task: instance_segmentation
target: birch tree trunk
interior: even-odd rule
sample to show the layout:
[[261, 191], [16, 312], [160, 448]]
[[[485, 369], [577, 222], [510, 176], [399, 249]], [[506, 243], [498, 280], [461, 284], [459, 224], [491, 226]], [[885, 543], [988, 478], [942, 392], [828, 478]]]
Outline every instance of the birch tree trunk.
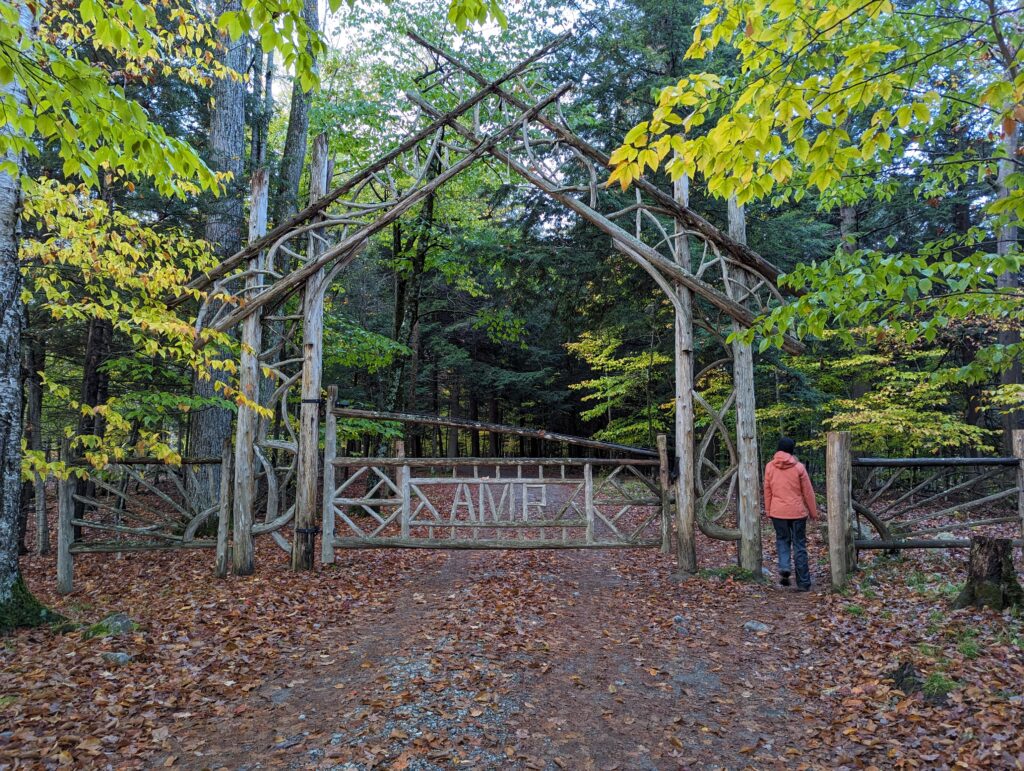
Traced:
[[[209, 166], [216, 171], [230, 172], [233, 176], [224, 194], [212, 202], [204, 233], [205, 239], [211, 243], [219, 255], [231, 255], [241, 247], [244, 222], [243, 205], [243, 189], [245, 165], [245, 84], [229, 77], [215, 80], [213, 88], [214, 105], [211, 112]], [[192, 414], [188, 451], [190, 455], [202, 457], [220, 457], [225, 440], [231, 436], [232, 412], [228, 407], [208, 406]], [[189, 493], [195, 508], [206, 508], [216, 503], [220, 486], [220, 470], [215, 469], [208, 484], [190, 486]], [[225, 47], [222, 64], [237, 72], [244, 73], [247, 67], [246, 52], [247, 45], [244, 37], [236, 41], [222, 40]], [[220, 395], [215, 384], [224, 377], [219, 371], [196, 374], [194, 389], [197, 396], [209, 398]], [[229, 0], [223, 10], [240, 10], [240, 0]]]
[[[760, 462], [757, 446], [753, 356], [752, 345], [738, 341], [733, 344], [733, 385], [736, 396], [736, 437], [738, 460], [738, 525], [741, 534], [739, 560], [740, 566], [752, 572], [756, 578], [761, 578], [762, 550], [760, 523]], [[741, 243], [746, 244], [745, 212], [736, 202], [734, 197], [728, 202], [729, 236]], [[729, 273], [737, 292], [734, 299], [745, 305], [742, 293], [747, 287], [746, 272], [737, 267], [729, 267]], [[741, 331], [741, 327], [734, 322], [733, 331]]]
[[[288, 126], [286, 136], [274, 199], [274, 223], [279, 224], [297, 211], [300, 180], [305, 161], [309, 126], [309, 109], [311, 101], [311, 93], [303, 91], [297, 77], [293, 81]], [[304, 0], [303, 17], [311, 32], [317, 32], [319, 28], [318, 0]]]
[[[20, 293], [21, 280], [18, 256], [20, 230], [21, 194], [19, 177], [22, 158], [8, 153], [0, 157], [0, 163], [14, 165], [15, 174], [0, 169], [0, 335], [6, 343], [0, 354], [0, 630], [41, 623], [44, 618], [44, 610], [28, 592], [20, 578], [17, 535], [21, 489], [21, 336], [24, 314]], [[0, 91], [20, 106], [26, 103], [25, 91], [16, 81], [0, 86]], [[26, 2], [15, 3], [19, 14], [19, 23], [26, 36], [32, 35], [33, 17]], [[11, 131], [10, 124], [0, 131]]]

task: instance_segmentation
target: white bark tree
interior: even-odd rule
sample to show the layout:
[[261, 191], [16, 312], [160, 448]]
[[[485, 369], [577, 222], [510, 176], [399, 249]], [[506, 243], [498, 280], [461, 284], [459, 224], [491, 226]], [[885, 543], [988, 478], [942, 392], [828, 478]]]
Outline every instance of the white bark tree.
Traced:
[[[45, 613], [21, 583], [18, 558], [18, 527], [21, 492], [21, 439], [22, 417], [21, 376], [21, 336], [24, 319], [24, 310], [21, 299], [21, 280], [18, 254], [20, 229], [21, 195], [20, 177], [22, 157], [7, 151], [0, 158], [0, 336], [5, 344], [0, 355], [0, 629], [42, 622]], [[21, 106], [27, 103], [23, 87], [15, 80], [0, 89]], [[19, 22], [27, 36], [33, 28], [34, 20], [28, 5], [22, 2], [19, 6]], [[0, 127], [0, 131], [13, 131], [8, 123]]]

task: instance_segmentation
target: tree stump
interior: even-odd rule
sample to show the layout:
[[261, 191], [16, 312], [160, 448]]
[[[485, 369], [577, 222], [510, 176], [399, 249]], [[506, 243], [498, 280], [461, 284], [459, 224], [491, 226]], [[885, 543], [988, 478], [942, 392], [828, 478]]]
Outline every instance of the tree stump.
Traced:
[[999, 610], [1024, 604], [1024, 591], [1018, 581], [1012, 559], [1011, 539], [982, 536], [972, 536], [968, 568], [968, 576], [966, 585], [954, 603], [955, 608], [964, 608], [969, 606], [980, 607], [986, 606]]

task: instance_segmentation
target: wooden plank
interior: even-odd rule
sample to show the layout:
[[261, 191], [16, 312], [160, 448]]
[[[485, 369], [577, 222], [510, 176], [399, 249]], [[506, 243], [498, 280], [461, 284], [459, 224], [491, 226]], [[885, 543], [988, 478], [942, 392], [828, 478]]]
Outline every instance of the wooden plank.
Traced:
[[[303, 330], [301, 396], [296, 463], [296, 494], [291, 566], [294, 571], [314, 569], [315, 530], [319, 473], [319, 419], [321, 400], [324, 298], [326, 289], [326, 266], [321, 266], [316, 272], [310, 275], [303, 288]], [[314, 202], [325, 195], [327, 190], [329, 161], [327, 136], [323, 133], [316, 137], [313, 143], [310, 177], [310, 203]], [[322, 241], [311, 233], [307, 248], [307, 264], [316, 264], [322, 251]]]
[[[906, 533], [905, 536], [908, 539], [923, 535], [961, 530], [990, 525], [1003, 524], [1013, 522], [1018, 522], [1018, 514], [1015, 513], [1011, 515], [964, 522], [949, 523], [945, 525], [919, 529]], [[905, 534], [901, 533], [901, 537]]]
[[595, 515], [596, 511], [594, 500], [594, 489], [592, 465], [588, 463], [584, 467], [584, 510], [586, 522], [586, 543], [590, 544], [595, 541], [595, 531], [594, 533], [596, 519]]
[[226, 275], [246, 261], [253, 254], [269, 247], [291, 231], [324, 212], [329, 205], [353, 190], [360, 184], [392, 163], [419, 143], [435, 134], [448, 120], [456, 118], [468, 112], [501, 85], [521, 74], [536, 62], [564, 43], [571, 36], [567, 33], [554, 39], [500, 77], [490, 82], [445, 115], [446, 120], [436, 120], [408, 137], [393, 150], [383, 155], [367, 167], [348, 179], [325, 196], [277, 226], [262, 238], [223, 260], [214, 268], [189, 281], [186, 293], [168, 303], [172, 308], [193, 298], [195, 292], [207, 289], [218, 279]]
[[441, 526], [459, 528], [486, 529], [490, 528], [499, 529], [510, 529], [583, 528], [588, 527], [587, 519], [542, 520], [490, 521], [446, 520], [440, 523], [433, 520], [413, 520], [410, 521], [410, 528], [421, 527], [436, 527]]
[[[165, 466], [169, 468], [180, 468], [185, 466], [202, 465], [213, 465], [222, 463], [222, 459], [218, 457], [186, 457], [181, 458], [179, 463], [171, 463], [165, 460], [157, 458], [126, 458], [110, 462], [103, 469], [111, 469], [121, 466]], [[85, 459], [80, 458], [69, 461], [68, 465], [75, 467], [92, 467], [92, 463]]]
[[851, 521], [852, 508], [850, 438], [849, 432], [827, 432], [826, 465], [829, 549], [832, 588], [837, 591], [843, 588], [852, 567], [848, 561], [848, 545], [852, 538]]
[[[255, 453], [260, 417], [255, 408], [248, 404], [241, 404], [238, 409], [235, 434], [233, 487], [233, 537], [232, 564], [235, 575], [251, 575], [254, 570], [253, 522], [256, 487]], [[262, 348], [262, 313], [255, 313], [246, 318], [242, 326], [239, 377], [239, 388], [243, 397], [253, 403], [260, 402], [261, 370], [259, 358]], [[248, 240], [250, 244], [259, 240], [266, 232], [269, 189], [269, 176], [266, 168], [256, 170], [252, 179]], [[264, 252], [256, 251], [249, 259], [248, 268], [250, 272], [245, 282], [245, 299], [250, 299], [262, 290], [263, 284]]]
[[483, 422], [460, 418], [407, 413], [397, 413], [338, 407], [332, 405], [331, 409], [337, 416], [392, 421], [413, 424], [452, 427], [475, 431], [485, 431], [498, 434], [510, 434], [563, 442], [585, 447], [630, 453], [647, 457], [658, 458], [657, 450], [600, 441], [588, 438], [529, 428]]
[[215, 577], [222, 578], [227, 577], [229, 570], [229, 525], [232, 514], [231, 497], [233, 474], [233, 454], [230, 439], [225, 439], [223, 449], [223, 461], [221, 473], [215, 564]]
[[335, 505], [339, 505], [358, 506], [362, 505], [369, 506], [396, 506], [401, 505], [403, 499], [397, 498], [346, 498], [340, 497], [332, 499]]
[[338, 457], [334, 462], [335, 467], [353, 466], [358, 467], [399, 466], [407, 464], [412, 468], [423, 467], [471, 467], [475, 466], [518, 467], [535, 465], [540, 466], [583, 466], [588, 464], [595, 466], [640, 466], [657, 467], [658, 461], [654, 459], [571, 458], [409, 458]]
[[170, 544], [164, 543], [137, 543], [127, 542], [103, 543], [76, 543], [71, 548], [72, 554], [97, 553], [114, 553], [140, 551], [166, 551], [199, 548], [216, 548], [216, 540], [196, 540], [191, 542]]
[[[322, 532], [321, 545], [321, 564], [333, 564], [335, 560], [334, 544], [335, 518], [335, 467], [334, 463], [337, 453], [337, 418], [329, 409], [325, 416], [321, 527]], [[327, 388], [327, 404], [333, 404], [337, 398], [337, 386], [332, 385]]]
[[[886, 540], [856, 539], [855, 544], [857, 549], [870, 550], [895, 550], [941, 548], [969, 548], [971, 544], [970, 539], [918, 539], [896, 540]], [[1024, 546], [1024, 539], [1016, 539], [1011, 542], [1016, 547]]]
[[995, 457], [981, 458], [959, 457], [937, 458], [891, 458], [859, 457], [852, 460], [852, 466], [857, 467], [908, 467], [959, 466], [1017, 466], [1019, 462], [1016, 457]]
[[496, 549], [519, 550], [554, 549], [607, 549], [630, 548], [659, 548], [661, 539], [647, 539], [635, 542], [603, 541], [599, 542], [539, 540], [534, 541], [512, 540], [491, 540], [416, 538], [399, 538], [342, 538], [334, 540], [336, 548], [408, 548], [470, 550], [489, 550]]

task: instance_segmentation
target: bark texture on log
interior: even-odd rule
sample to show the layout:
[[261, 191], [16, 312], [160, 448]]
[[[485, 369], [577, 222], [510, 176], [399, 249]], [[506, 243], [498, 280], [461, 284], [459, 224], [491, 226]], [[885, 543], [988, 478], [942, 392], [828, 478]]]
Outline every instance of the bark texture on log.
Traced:
[[954, 608], [977, 607], [988, 607], [998, 610], [1024, 605], [1024, 592], [1017, 578], [1012, 559], [1012, 539], [983, 536], [972, 536], [968, 565], [968, 576], [966, 585], [954, 603]]
[[[252, 532], [256, 494], [255, 446], [258, 440], [260, 417], [254, 408], [244, 404], [239, 406], [236, 424], [232, 512], [233, 536], [232, 566], [237, 575], [250, 575], [254, 569], [253, 556], [254, 552]], [[246, 398], [258, 404], [260, 398], [261, 376], [259, 357], [262, 350], [262, 314], [254, 314], [243, 321], [239, 377], [239, 388]], [[251, 185], [251, 200], [249, 226], [249, 242], [257, 240], [266, 233], [269, 180], [266, 169], [261, 168], [254, 173]], [[259, 253], [250, 260], [249, 269], [252, 273], [246, 280], [246, 297], [263, 288], [264, 253]], [[227, 473], [226, 467], [222, 467], [222, 474]]]
[[[756, 408], [753, 351], [750, 343], [737, 341], [732, 344], [733, 364], [733, 384], [736, 408], [736, 445], [738, 457], [738, 501], [737, 519], [740, 532], [739, 563], [742, 568], [749, 570], [756, 576], [761, 576], [762, 554], [760, 504], [760, 462], [757, 443]], [[732, 197], [728, 203], [729, 236], [738, 243], [746, 244], [745, 210]], [[728, 267], [729, 277], [739, 292], [745, 291], [748, 285], [746, 272], [742, 268]], [[744, 329], [734, 321], [732, 330], [737, 333]], [[737, 301], [742, 302], [742, 297], [736, 297]]]
[[[292, 570], [313, 570], [317, 525], [317, 501], [319, 474], [319, 424], [323, 355], [323, 321], [325, 294], [328, 278], [326, 268], [322, 268], [305, 283], [303, 298], [303, 335], [301, 397], [296, 468], [296, 488], [294, 538], [292, 546], [291, 563]], [[326, 134], [320, 134], [314, 142], [310, 186], [310, 203], [314, 202], [325, 195], [329, 181], [329, 148]], [[308, 261], [315, 262], [322, 248], [319, 240], [310, 236], [308, 250]]]
[[849, 432], [829, 432], [827, 436], [826, 467], [828, 533], [832, 588], [837, 591], [842, 589], [853, 566], [850, 561], [850, 554], [852, 542], [851, 517], [852, 507], [851, 483], [852, 473], [850, 445], [851, 440]]
[[[677, 284], [674, 288], [678, 301], [674, 322], [675, 374], [675, 432], [674, 445], [677, 468], [676, 497], [676, 566], [678, 574], [692, 574], [697, 572], [696, 541], [696, 501], [695, 466], [696, 444], [695, 440], [694, 377], [693, 292], [688, 288]], [[687, 272], [692, 270], [689, 242], [683, 224], [677, 220], [675, 224], [677, 243], [675, 259]], [[683, 176], [674, 183], [674, 197], [683, 206], [689, 205], [689, 179]]]

